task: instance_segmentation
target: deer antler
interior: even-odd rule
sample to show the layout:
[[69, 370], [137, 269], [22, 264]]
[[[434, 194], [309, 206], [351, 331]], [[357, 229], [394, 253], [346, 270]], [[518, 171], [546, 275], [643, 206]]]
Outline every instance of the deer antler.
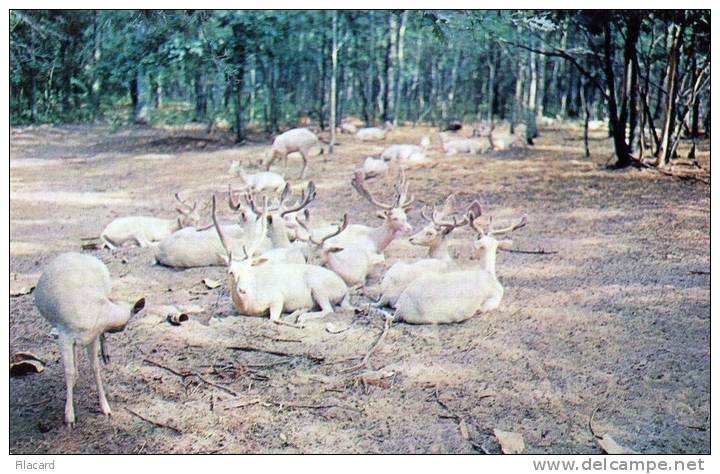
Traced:
[[376, 206], [388, 210], [393, 209], [394, 206], [381, 203], [375, 198], [372, 195], [364, 186], [364, 173], [362, 173], [362, 170], [356, 170], [353, 178], [351, 181], [352, 186], [354, 187], [357, 192], [371, 203]]
[[181, 205], [185, 206], [190, 210], [188, 211], [182, 210], [179, 208], [177, 208], [178, 212], [185, 214], [196, 210], [198, 203], [198, 201], [194, 201], [193, 205], [190, 205], [180, 197], [179, 192], [176, 192], [174, 195], [176, 199]]
[[[307, 186], [307, 189], [302, 192], [301, 198], [300, 202], [293, 206], [289, 208], [284, 208], [281, 213], [281, 216], [284, 216], [290, 213], [298, 212], [309, 205], [316, 197], [316, 188], [314, 182], [310, 181]], [[282, 207], [282, 203], [283, 199], [281, 197], [281, 209]]]
[[508, 233], [527, 225], [527, 217], [525, 214], [520, 220], [513, 224], [505, 228], [497, 229], [489, 229], [489, 234], [496, 235]]
[[217, 196], [213, 195], [212, 200], [212, 220], [221, 242], [223, 247], [227, 253], [230, 260], [232, 257], [230, 248], [229, 248], [223, 231], [216, 214], [216, 197]]
[[407, 195], [409, 190], [409, 183], [407, 183], [405, 173], [401, 167], [399, 178], [398, 176], [398, 181], [395, 186], [397, 195], [394, 207], [401, 207], [403, 208], [409, 206], [414, 200], [414, 196], [410, 196], [410, 199], [407, 199]]
[[228, 185], [228, 204], [230, 209], [234, 211], [236, 211], [240, 209], [241, 205], [240, 201], [235, 202], [234, 197], [234, 190], [233, 192], [230, 182]]
[[320, 242], [318, 245], [323, 246], [325, 242], [331, 238], [336, 236], [342, 232], [347, 228], [348, 222], [348, 214], [344, 213], [342, 222], [339, 225], [337, 231], [324, 237]]

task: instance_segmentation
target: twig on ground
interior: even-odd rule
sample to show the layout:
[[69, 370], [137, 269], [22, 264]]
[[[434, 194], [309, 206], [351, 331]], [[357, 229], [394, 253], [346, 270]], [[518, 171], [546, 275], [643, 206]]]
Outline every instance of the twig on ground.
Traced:
[[225, 348], [230, 350], [248, 352], [259, 352], [278, 356], [293, 357], [305, 358], [317, 363], [320, 363], [324, 361], [324, 356], [316, 356], [308, 354], [287, 352], [277, 350], [273, 350], [260, 348], [249, 346], [226, 346]]
[[144, 359], [144, 362], [162, 369], [166, 370], [183, 379], [190, 377], [196, 377], [202, 382], [208, 385], [216, 388], [229, 394], [233, 396], [237, 396], [237, 393], [228, 388], [210, 381], [204, 378], [203, 376], [196, 372], [180, 372], [176, 370], [149, 359]]
[[135, 412], [126, 406], [122, 406], [126, 411], [132, 415], [154, 426], [171, 430], [178, 434], [182, 434], [181, 430], [173, 426], [155, 421], [145, 417]]
[[589, 430], [594, 438], [599, 439], [603, 438], [602, 437], [597, 435], [593, 427], [593, 420], [597, 411], [600, 409], [600, 405], [599, 405], [595, 407], [595, 408], [591, 414], [591, 415], [588, 422], [588, 426]]
[[341, 370], [340, 373], [345, 373], [350, 372], [366, 367], [369, 360], [372, 355], [384, 339], [390, 327], [390, 324], [392, 320], [392, 316], [385, 314], [385, 320], [383, 330], [382, 332], [374, 343], [370, 348], [360, 363], [350, 367]]
[[283, 408], [310, 409], [321, 409], [334, 408], [334, 407], [356, 412], [361, 412], [361, 410], [354, 408], [342, 405], [334, 404], [319, 404], [315, 405], [309, 404], [303, 404], [291, 402], [281, 402], [270, 400], [266, 403], [273, 405]]
[[504, 249], [504, 251], [512, 253], [528, 254], [532, 254], [549, 255], [556, 254], [559, 252], [557, 251], [547, 251], [543, 249], [533, 250], [508, 249]]
[[278, 337], [271, 336], [263, 334], [256, 334], [255, 337], [261, 337], [275, 341], [280, 342], [302, 342], [302, 340], [294, 339], [290, 339]]
[[689, 272], [690, 274], [705, 275], [710, 275], [710, 271], [696, 270], [690, 270]]

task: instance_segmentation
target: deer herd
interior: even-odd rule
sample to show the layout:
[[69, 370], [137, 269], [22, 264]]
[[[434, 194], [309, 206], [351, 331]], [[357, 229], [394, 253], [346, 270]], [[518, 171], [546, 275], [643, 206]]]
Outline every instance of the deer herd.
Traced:
[[[413, 164], [426, 162], [430, 141], [426, 136], [419, 144], [397, 144], [387, 147], [379, 157], [368, 157], [348, 178], [352, 189], [376, 209], [381, 222], [375, 226], [352, 222], [349, 213], [335, 216], [338, 223], [318, 221], [310, 208], [320, 195], [313, 180], [292, 186], [283, 175], [269, 170], [278, 159], [287, 163], [288, 154], [298, 152], [304, 160], [300, 180], [307, 176], [311, 148], [319, 146], [320, 138], [307, 128], [297, 128], [278, 135], [272, 144], [265, 170], [249, 174], [238, 160], [231, 164], [230, 177], [239, 178], [239, 187], [211, 193], [202, 209], [175, 193], [177, 217], [169, 219], [139, 216], [119, 217], [108, 224], [100, 235], [101, 244], [114, 252], [127, 243], [151, 248], [158, 265], [179, 269], [210, 266], [226, 266], [231, 303], [241, 315], [269, 316], [270, 322], [304, 329], [310, 321], [328, 316], [337, 309], [369, 312], [371, 306], [383, 312], [390, 321], [417, 324], [457, 323], [499, 307], [504, 293], [495, 271], [497, 249], [508, 249], [513, 243], [500, 237], [526, 225], [525, 217], [503, 228], [489, 228], [480, 222], [483, 213], [480, 203], [474, 199], [462, 208], [456, 207], [456, 192], [447, 197], [442, 205], [423, 205], [419, 212], [426, 225], [414, 233], [407, 219], [415, 200], [404, 170]], [[77, 347], [87, 347], [104, 415], [112, 414], [101, 382], [98, 352], [103, 353], [104, 333], [122, 330], [132, 317], [145, 307], [144, 298], [132, 304], [110, 301], [111, 282], [108, 269], [98, 258], [70, 251], [53, 259], [38, 282], [34, 297], [39, 311], [55, 328], [59, 336], [67, 386], [65, 422], [74, 427], [73, 388], [77, 378]], [[401, 260], [388, 267], [373, 287], [367, 284], [373, 269], [385, 265], [387, 247], [395, 240], [407, 237], [411, 245], [427, 248], [427, 256], [410, 261]], [[494, 137], [490, 128], [487, 144], [476, 138], [454, 137], [440, 133], [442, 148], [447, 155], [484, 152], [507, 137]], [[465, 261], [454, 258], [447, 247], [450, 234], [464, 227], [473, 235], [473, 260]], [[383, 140], [394, 129], [389, 123], [381, 128], [360, 128], [357, 122], [344, 121], [339, 131], [354, 134], [358, 141]], [[371, 178], [388, 173], [389, 165], [397, 165], [398, 171], [390, 199], [371, 189]], [[224, 201], [233, 218], [223, 220], [218, 210]], [[207, 211], [207, 222], [201, 226], [201, 213]], [[373, 292], [377, 298], [366, 303]]]

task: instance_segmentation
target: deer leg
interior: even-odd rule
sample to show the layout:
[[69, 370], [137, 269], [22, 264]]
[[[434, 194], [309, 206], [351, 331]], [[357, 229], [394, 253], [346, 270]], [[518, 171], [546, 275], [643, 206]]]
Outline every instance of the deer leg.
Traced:
[[328, 295], [318, 292], [315, 290], [311, 293], [314, 299], [320, 308], [322, 310], [313, 312], [308, 312], [303, 314], [298, 317], [298, 323], [302, 324], [311, 319], [317, 319], [325, 317], [325, 316], [334, 312], [330, 301]]
[[302, 326], [285, 321], [281, 319], [282, 310], [285, 303], [282, 300], [278, 303], [274, 303], [270, 308], [270, 320], [274, 323], [280, 325], [284, 325], [296, 328], [302, 328]]
[[61, 336], [61, 349], [66, 381], [66, 393], [65, 416], [65, 422], [69, 427], [74, 428], [76, 420], [75, 415], [73, 393], [74, 387], [77, 380], [77, 368], [76, 345], [75, 341], [65, 336]]
[[272, 165], [276, 160], [277, 159], [277, 155], [273, 154], [273, 155], [268, 162], [266, 168], [267, 171], [269, 171]]
[[102, 235], [101, 238], [102, 244], [112, 251], [116, 250], [117, 248], [117, 246], [112, 243], [104, 237]]
[[151, 243], [145, 236], [141, 235], [137, 235], [136, 237], [135, 235], [135, 240], [137, 243], [139, 247], [144, 248], [151, 246]]
[[371, 306], [378, 308], [383, 307], [388, 305], [389, 301], [385, 294], [382, 294], [378, 300], [376, 301], [371, 303]]
[[86, 349], [94, 375], [98, 393], [99, 400], [102, 412], [107, 416], [111, 416], [112, 414], [104, 389], [101, 377], [99, 361], [98, 360], [98, 354], [100, 343], [99, 338], [96, 338]]
[[300, 177], [300, 179], [305, 179], [308, 166], [308, 159], [307, 154], [305, 150], [300, 150], [301, 156], [302, 154], [303, 164], [303, 168]]
[[358, 308], [354, 306], [350, 303], [350, 292], [348, 292], [343, 298], [340, 304], [341, 309], [345, 310], [346, 311], [356, 311]]

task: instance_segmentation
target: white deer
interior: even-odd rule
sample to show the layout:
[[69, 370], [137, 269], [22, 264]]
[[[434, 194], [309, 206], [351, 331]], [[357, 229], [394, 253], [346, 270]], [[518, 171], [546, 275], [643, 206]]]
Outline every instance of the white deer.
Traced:
[[428, 257], [409, 262], [398, 262], [391, 266], [385, 274], [380, 284], [381, 298], [373, 305], [380, 307], [387, 305], [394, 308], [399, 297], [402, 293], [413, 281], [421, 276], [433, 273], [443, 273], [452, 269], [455, 263], [447, 247], [447, 237], [456, 229], [466, 225], [481, 214], [480, 204], [475, 201], [468, 207], [463, 217], [459, 219], [454, 215], [451, 221], [445, 220], [447, 216], [452, 210], [453, 193], [447, 199], [442, 210], [438, 211], [433, 208], [431, 215], [426, 208], [420, 212], [428, 225], [408, 239], [412, 244], [428, 247]]
[[495, 265], [497, 249], [508, 249], [513, 245], [511, 240], [496, 240], [497, 236], [508, 233], [526, 225], [527, 220], [524, 216], [519, 222], [502, 229], [493, 229], [486, 232], [474, 220], [470, 223], [478, 235], [474, 244], [474, 248], [478, 261], [472, 268], [439, 274], [431, 274], [422, 276], [412, 282], [399, 297], [396, 304], [395, 320], [415, 324], [441, 324], [465, 321], [478, 313], [484, 313], [495, 309], [500, 305], [504, 290], [496, 276]]
[[[268, 314], [274, 323], [293, 325], [280, 319], [282, 312], [291, 312], [295, 315], [300, 314], [297, 320], [300, 325], [310, 319], [321, 318], [333, 312], [333, 304], [340, 303], [344, 309], [351, 309], [347, 285], [339, 276], [330, 270], [316, 265], [285, 263], [271, 264], [261, 257], [254, 259], [253, 255], [257, 241], [247, 247], [242, 245], [243, 256], [239, 256], [233, 253], [215, 213], [215, 200], [213, 196], [213, 221], [219, 237], [227, 253], [225, 259], [227, 264], [232, 301], [239, 312], [243, 314], [261, 316]], [[267, 215], [261, 214], [259, 218], [265, 228]], [[318, 307], [320, 311], [309, 311]]]

